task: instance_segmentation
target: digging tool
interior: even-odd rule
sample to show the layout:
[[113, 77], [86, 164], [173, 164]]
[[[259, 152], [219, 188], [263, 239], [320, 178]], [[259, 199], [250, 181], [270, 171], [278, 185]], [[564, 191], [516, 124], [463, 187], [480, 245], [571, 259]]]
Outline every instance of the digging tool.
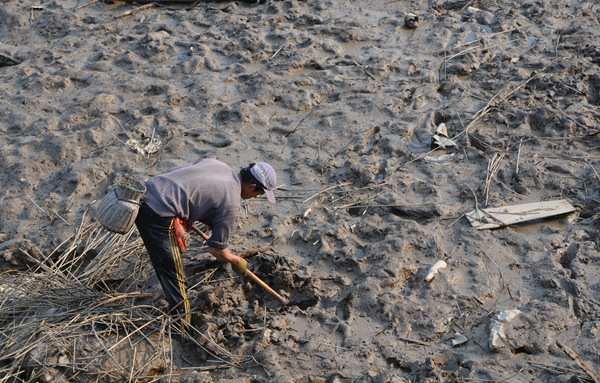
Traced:
[[[289, 303], [288, 300], [277, 293], [253, 273], [249, 270], [247, 268], [245, 276], [247, 276], [264, 289], [270, 294], [277, 299], [284, 305], [286, 305]], [[204, 240], [208, 240], [210, 238], [206, 234], [193, 225], [191, 225], [191, 229], [202, 237]]]

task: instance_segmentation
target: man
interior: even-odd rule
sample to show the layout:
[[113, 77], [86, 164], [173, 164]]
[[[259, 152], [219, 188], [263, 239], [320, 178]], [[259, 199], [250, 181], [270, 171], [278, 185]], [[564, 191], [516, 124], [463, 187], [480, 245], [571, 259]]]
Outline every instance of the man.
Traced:
[[183, 314], [186, 322], [190, 323], [190, 305], [187, 297], [183, 265], [181, 253], [186, 251], [183, 236], [185, 229], [197, 220], [211, 227], [212, 233], [207, 242], [210, 252], [217, 260], [230, 263], [235, 272], [243, 275], [246, 271], [246, 261], [230, 252], [228, 248], [229, 237], [240, 214], [241, 206], [241, 199], [249, 199], [265, 194], [270, 202], [275, 203], [273, 191], [277, 184], [275, 170], [268, 164], [263, 162], [253, 163], [236, 174], [228, 165], [214, 159], [203, 159], [194, 163], [172, 169], [163, 174], [149, 178], [145, 183], [146, 191], [142, 198], [140, 210], [135, 222], [167, 299], [172, 313]]

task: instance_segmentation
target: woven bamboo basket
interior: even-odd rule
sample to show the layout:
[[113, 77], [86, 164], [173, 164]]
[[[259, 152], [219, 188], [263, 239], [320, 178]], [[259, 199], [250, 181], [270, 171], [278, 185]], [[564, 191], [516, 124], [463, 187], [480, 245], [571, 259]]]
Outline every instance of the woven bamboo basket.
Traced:
[[125, 234], [130, 231], [134, 223], [138, 213], [140, 205], [140, 200], [146, 190], [144, 185], [136, 181], [127, 180], [122, 181], [105, 196], [100, 203], [96, 211], [96, 217], [102, 226], [111, 232], [115, 232], [121, 234]]

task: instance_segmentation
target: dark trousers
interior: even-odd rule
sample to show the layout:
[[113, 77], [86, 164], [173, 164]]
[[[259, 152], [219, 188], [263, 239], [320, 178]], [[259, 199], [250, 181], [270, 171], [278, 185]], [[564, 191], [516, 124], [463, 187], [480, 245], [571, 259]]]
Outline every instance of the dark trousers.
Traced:
[[149, 206], [142, 202], [135, 223], [149, 255], [152, 264], [166, 296], [167, 301], [173, 314], [183, 315], [186, 322], [190, 323], [191, 318], [190, 311], [190, 306], [186, 291], [186, 281], [180, 249], [177, 244], [175, 237], [174, 224], [173, 226], [174, 217], [164, 218], [155, 213]]

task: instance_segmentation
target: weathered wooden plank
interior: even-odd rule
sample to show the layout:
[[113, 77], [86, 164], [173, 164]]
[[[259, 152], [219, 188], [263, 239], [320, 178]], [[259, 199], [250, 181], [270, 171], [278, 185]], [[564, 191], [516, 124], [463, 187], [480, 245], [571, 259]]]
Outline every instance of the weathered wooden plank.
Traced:
[[479, 230], [488, 229], [492, 229], [550, 217], [569, 213], [574, 211], [575, 209], [569, 202], [564, 200], [548, 201], [509, 206], [475, 210], [466, 214], [467, 218], [473, 226]]

